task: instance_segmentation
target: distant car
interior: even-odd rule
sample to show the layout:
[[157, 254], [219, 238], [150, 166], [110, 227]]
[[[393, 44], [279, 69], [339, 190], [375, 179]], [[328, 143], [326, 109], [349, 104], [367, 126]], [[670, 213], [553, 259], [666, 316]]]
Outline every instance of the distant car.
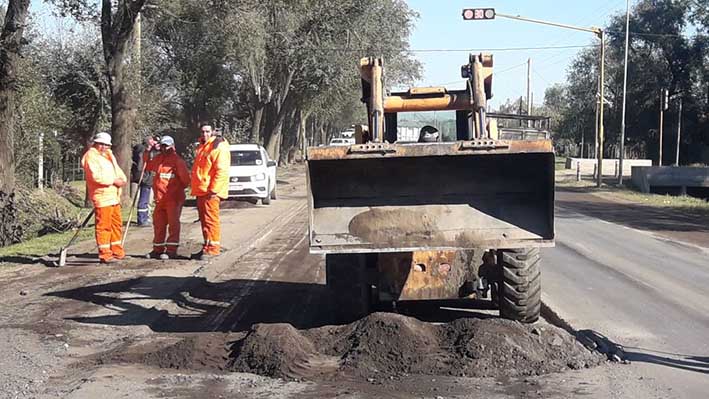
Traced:
[[271, 201], [276, 199], [276, 192], [277, 188], [276, 177], [276, 162], [270, 159], [268, 154], [262, 146], [255, 144], [239, 144], [230, 146], [231, 156], [231, 165], [229, 173], [229, 198], [242, 199], [256, 201], [261, 200], [262, 205], [269, 205]]
[[339, 138], [332, 138], [330, 141], [329, 145], [334, 146], [346, 146], [353, 145], [356, 143], [354, 138], [350, 138], [343, 137]]

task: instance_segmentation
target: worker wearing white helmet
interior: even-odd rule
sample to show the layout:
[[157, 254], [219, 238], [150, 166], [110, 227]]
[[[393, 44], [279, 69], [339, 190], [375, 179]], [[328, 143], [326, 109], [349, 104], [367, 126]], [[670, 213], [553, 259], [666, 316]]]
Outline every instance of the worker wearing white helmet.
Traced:
[[122, 232], [122, 224], [120, 200], [122, 187], [126, 185], [127, 178], [119, 166], [111, 150], [112, 143], [111, 136], [107, 133], [102, 132], [95, 135], [92, 147], [82, 156], [82, 166], [85, 172], [88, 196], [92, 200], [95, 210], [95, 233], [100, 263], [112, 263], [125, 257], [125, 253], [121, 244]]

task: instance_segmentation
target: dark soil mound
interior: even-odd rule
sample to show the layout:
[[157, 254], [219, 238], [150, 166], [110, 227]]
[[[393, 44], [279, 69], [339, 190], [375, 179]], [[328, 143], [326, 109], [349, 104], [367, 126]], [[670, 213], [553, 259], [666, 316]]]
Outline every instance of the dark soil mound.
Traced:
[[248, 372], [274, 377], [289, 378], [298, 378], [318, 373], [310, 371], [310, 365], [322, 357], [316, 349], [312, 342], [290, 324], [259, 324], [254, 326], [246, 338], [234, 348], [234, 357], [229, 366], [229, 370]]
[[338, 327], [327, 327], [299, 332], [289, 325], [256, 325], [233, 353], [234, 358], [228, 369], [286, 378], [310, 377], [338, 372], [365, 377], [382, 377], [406, 374], [418, 374], [487, 377], [539, 375], [571, 369], [595, 366], [603, 362], [603, 357], [589, 351], [575, 340], [573, 336], [553, 326], [531, 326], [500, 319], [462, 319], [438, 326], [397, 314], [376, 313], [349, 325]]
[[95, 364], [116, 363], [136, 363], [162, 368], [186, 370], [224, 370], [246, 372], [287, 379], [325, 379], [340, 375], [381, 379], [411, 374], [482, 377], [502, 377], [533, 376], [598, 365], [604, 361], [604, 356], [589, 351], [572, 336], [563, 330], [549, 325], [532, 326], [501, 319], [461, 319], [446, 324], [436, 325], [398, 314], [376, 313], [349, 325], [325, 327], [301, 331], [288, 324], [256, 324], [244, 338], [230, 344], [230, 334], [208, 333], [188, 337], [178, 341], [173, 338], [142, 344], [127, 341], [118, 347], [88, 359]]
[[95, 357], [94, 362], [99, 364], [118, 363], [127, 363], [140, 364], [162, 368], [185, 370], [224, 370], [228, 355], [226, 343], [226, 336], [222, 334], [206, 334], [186, 338], [176, 343], [165, 345], [158, 345], [158, 350], [155, 343], [144, 345], [133, 345], [127, 343]]
[[535, 327], [503, 319], [460, 319], [440, 327], [442, 345], [448, 348], [453, 356], [451, 373], [455, 375], [463, 375], [481, 377], [539, 375], [562, 371], [568, 368], [576, 369], [594, 366], [602, 361], [601, 357], [589, 351], [582, 345], [576, 341], [575, 337], [560, 329], [552, 326]]
[[437, 362], [444, 354], [439, 347], [437, 327], [431, 324], [422, 322], [416, 319], [396, 314], [376, 313], [342, 328], [330, 335], [331, 340], [323, 339], [317, 341], [319, 349], [328, 354], [342, 358], [342, 368], [367, 376], [373, 373], [397, 374], [404, 373], [433, 373], [437, 366]]

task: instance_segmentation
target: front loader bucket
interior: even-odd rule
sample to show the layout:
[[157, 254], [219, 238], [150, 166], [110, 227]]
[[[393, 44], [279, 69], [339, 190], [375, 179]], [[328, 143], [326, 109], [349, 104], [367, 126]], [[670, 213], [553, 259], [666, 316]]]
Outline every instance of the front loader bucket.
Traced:
[[310, 247], [312, 253], [396, 252], [431, 250], [463, 250], [477, 248], [517, 248], [553, 245], [554, 157], [549, 140], [503, 142], [490, 140], [477, 140], [472, 142], [420, 144], [368, 144], [345, 147], [315, 147], [308, 150], [308, 175], [310, 222]]

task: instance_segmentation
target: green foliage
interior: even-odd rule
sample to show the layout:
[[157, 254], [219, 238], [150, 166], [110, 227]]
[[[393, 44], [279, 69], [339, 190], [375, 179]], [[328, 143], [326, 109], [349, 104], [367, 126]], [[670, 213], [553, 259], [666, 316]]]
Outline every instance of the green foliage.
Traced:
[[[628, 66], [626, 133], [626, 147], [647, 148], [645, 156], [656, 159], [658, 148], [659, 101], [661, 89], [668, 89], [675, 98], [665, 116], [665, 164], [674, 156], [674, 142], [669, 138], [675, 136], [678, 117], [678, 97], [683, 99], [681, 160], [685, 162], [701, 161], [701, 147], [709, 144], [709, 137], [704, 133], [709, 127], [709, 108], [708, 103], [709, 71], [705, 62], [709, 57], [709, 38], [706, 33], [709, 26], [706, 11], [707, 1], [683, 0], [640, 0], [632, 10], [630, 24], [630, 46]], [[545, 96], [545, 109], [554, 120], [554, 131], [559, 133], [558, 138], [567, 138], [580, 142], [583, 133], [587, 143], [594, 138], [599, 51], [599, 47], [581, 51], [569, 69], [565, 86], [549, 88]], [[624, 47], [625, 43], [625, 14], [614, 17], [606, 28], [607, 33], [605, 130], [607, 147], [619, 145], [622, 112]]]

